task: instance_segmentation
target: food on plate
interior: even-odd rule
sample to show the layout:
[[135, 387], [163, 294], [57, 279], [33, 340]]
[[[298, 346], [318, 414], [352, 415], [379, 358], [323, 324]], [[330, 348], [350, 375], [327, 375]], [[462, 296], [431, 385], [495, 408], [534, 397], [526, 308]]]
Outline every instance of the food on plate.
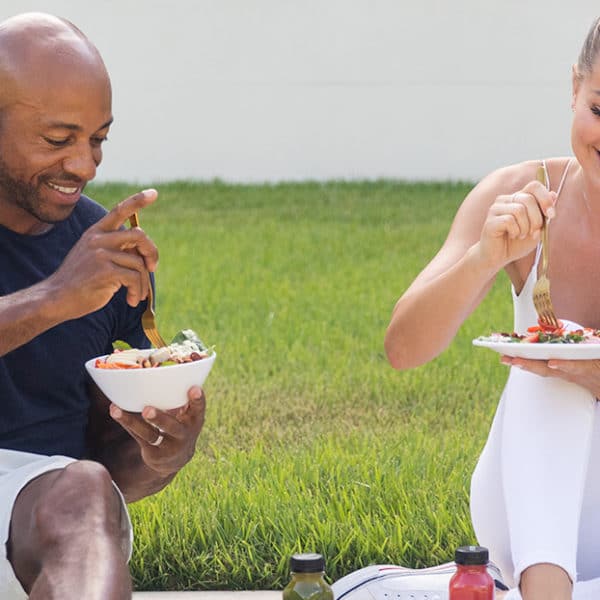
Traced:
[[165, 347], [154, 349], [150, 351], [132, 348], [126, 343], [119, 341], [114, 344], [114, 351], [109, 355], [96, 359], [94, 366], [100, 369], [128, 369], [155, 368], [192, 362], [204, 359], [214, 354], [214, 347], [207, 347], [193, 330], [188, 329], [178, 332], [169, 345]]
[[526, 334], [510, 333], [493, 333], [489, 336], [480, 336], [477, 340], [497, 343], [499, 342], [530, 343], [571, 344], [588, 344], [592, 343], [596, 344], [600, 343], [600, 330], [596, 329], [575, 326], [571, 328], [560, 320], [556, 328], [540, 324], [529, 327]]

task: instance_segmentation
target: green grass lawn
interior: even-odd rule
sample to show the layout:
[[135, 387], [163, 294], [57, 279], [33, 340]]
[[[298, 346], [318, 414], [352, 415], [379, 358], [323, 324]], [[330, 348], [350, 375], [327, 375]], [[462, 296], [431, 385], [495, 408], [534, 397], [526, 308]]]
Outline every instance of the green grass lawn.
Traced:
[[[387, 364], [382, 341], [395, 301], [443, 242], [454, 214], [470, 184], [414, 184], [386, 181], [370, 183], [307, 183], [266, 186], [180, 183], [158, 184], [159, 202], [142, 213], [140, 222], [161, 249], [157, 280], [158, 323], [165, 338], [184, 328], [194, 328], [207, 343], [216, 345], [218, 359], [205, 387], [208, 401], [207, 418], [195, 458], [165, 491], [131, 506], [136, 538], [132, 569], [137, 590], [278, 589], [288, 580], [288, 558], [295, 551], [317, 551], [325, 554], [330, 581], [372, 563], [391, 563], [420, 567], [452, 559], [455, 546], [475, 541], [467, 511], [470, 476], [482, 448], [507, 371], [494, 353], [471, 346], [472, 338], [495, 329], [511, 329], [512, 319], [508, 282], [502, 274], [488, 298], [464, 325], [450, 348], [437, 361], [408, 372], [396, 372]], [[89, 193], [108, 207], [139, 188], [109, 184], [92, 186]]]

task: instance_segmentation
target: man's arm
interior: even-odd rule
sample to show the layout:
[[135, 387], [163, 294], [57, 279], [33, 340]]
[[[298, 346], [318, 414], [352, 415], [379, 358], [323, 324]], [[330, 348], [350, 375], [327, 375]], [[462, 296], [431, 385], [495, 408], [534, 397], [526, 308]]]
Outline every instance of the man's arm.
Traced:
[[[205, 399], [201, 389], [193, 386], [188, 393], [189, 401], [184, 407], [170, 411], [163, 411], [147, 406], [141, 414], [124, 412], [113, 405], [94, 383], [90, 383], [91, 406], [89, 415], [88, 438], [91, 459], [99, 462], [105, 466], [128, 502], [134, 502], [159, 491], [169, 484], [194, 454], [196, 441], [204, 423]], [[159, 446], [153, 445], [161, 429], [164, 440]]]
[[4, 355], [58, 324], [70, 318], [64, 312], [65, 305], [61, 301], [61, 290], [56, 288], [51, 280], [46, 280], [38, 284], [12, 294], [0, 297], [0, 356]]

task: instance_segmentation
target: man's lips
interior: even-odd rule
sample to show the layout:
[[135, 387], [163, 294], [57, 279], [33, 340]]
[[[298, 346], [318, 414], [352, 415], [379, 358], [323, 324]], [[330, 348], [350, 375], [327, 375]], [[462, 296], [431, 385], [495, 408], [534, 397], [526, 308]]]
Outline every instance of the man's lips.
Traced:
[[64, 194], [70, 195], [75, 194], [81, 191], [82, 187], [81, 185], [74, 186], [73, 184], [67, 185], [62, 184], [62, 185], [55, 182], [47, 181], [46, 184], [49, 187]]
[[79, 182], [60, 180], [47, 180], [43, 182], [51, 196], [47, 198], [53, 205], [68, 207], [72, 208], [79, 200], [84, 186], [84, 182]]

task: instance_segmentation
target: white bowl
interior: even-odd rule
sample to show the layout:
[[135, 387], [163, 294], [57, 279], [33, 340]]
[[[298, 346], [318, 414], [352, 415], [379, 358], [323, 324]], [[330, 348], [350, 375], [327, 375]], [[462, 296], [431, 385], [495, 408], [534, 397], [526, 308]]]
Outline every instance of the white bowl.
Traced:
[[[190, 387], [196, 385], [201, 386], [207, 378], [216, 358], [214, 351], [209, 357], [192, 362], [153, 368], [127, 369], [104, 369], [95, 367], [96, 358], [87, 361], [84, 366], [94, 381], [110, 401], [124, 410], [132, 412], [141, 412], [145, 406], [152, 406], [162, 410], [180, 407], [188, 401], [187, 393]], [[154, 350], [150, 349], [140, 353], [146, 355]], [[105, 355], [97, 358], [104, 359]]]

